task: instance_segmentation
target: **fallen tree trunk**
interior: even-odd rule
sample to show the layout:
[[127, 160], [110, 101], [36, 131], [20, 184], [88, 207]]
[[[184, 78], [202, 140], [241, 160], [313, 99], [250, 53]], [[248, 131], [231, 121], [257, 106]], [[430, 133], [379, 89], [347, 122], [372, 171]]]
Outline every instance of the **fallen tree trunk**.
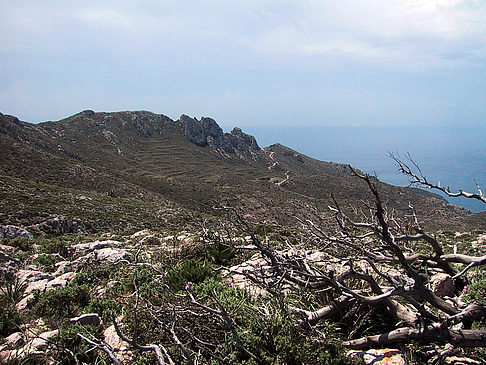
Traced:
[[354, 340], [344, 342], [344, 346], [354, 349], [363, 349], [371, 347], [399, 343], [408, 343], [412, 341], [418, 341], [444, 344], [449, 343], [456, 347], [486, 347], [486, 330], [459, 330], [449, 329], [438, 324], [422, 329], [402, 328], [384, 334], [369, 336]]

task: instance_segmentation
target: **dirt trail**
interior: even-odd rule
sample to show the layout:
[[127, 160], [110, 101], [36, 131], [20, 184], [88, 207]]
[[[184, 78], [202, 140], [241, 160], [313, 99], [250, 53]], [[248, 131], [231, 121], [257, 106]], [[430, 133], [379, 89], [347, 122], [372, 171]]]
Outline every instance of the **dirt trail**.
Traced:
[[[267, 167], [270, 171], [274, 169], [278, 164], [279, 166], [279, 162], [274, 160], [275, 152], [273, 151], [269, 153], [269, 157], [273, 162], [273, 164], [272, 165]], [[290, 178], [289, 173], [290, 175], [290, 171], [286, 171], [285, 173], [286, 177], [285, 179], [279, 182], [275, 183], [276, 185], [280, 186], [284, 183], [288, 181]]]
[[270, 152], [269, 157], [273, 162], [273, 164], [272, 165], [267, 167], [269, 169], [267, 170], [271, 170], [277, 166], [278, 164], [278, 162], [274, 160], [274, 158], [275, 152], [271, 151], [273, 152]]

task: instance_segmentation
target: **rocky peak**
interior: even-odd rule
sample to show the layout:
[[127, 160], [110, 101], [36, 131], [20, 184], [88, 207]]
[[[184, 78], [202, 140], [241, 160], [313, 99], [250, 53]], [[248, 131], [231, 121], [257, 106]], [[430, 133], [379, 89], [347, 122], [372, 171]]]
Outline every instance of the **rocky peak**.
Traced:
[[240, 155], [243, 153], [250, 153], [261, 150], [254, 137], [246, 134], [239, 128], [235, 128], [229, 133], [224, 133], [220, 126], [212, 119], [204, 117], [199, 120], [190, 117], [186, 115], [182, 115], [179, 120], [178, 123], [182, 131], [188, 140], [197, 145], [203, 147], [208, 146], [217, 152], [224, 154], [235, 154]]
[[13, 116], [7, 115], [0, 113], [0, 133], [6, 134], [7, 135], [15, 139], [19, 139], [19, 128], [23, 128], [23, 123], [17, 118]]

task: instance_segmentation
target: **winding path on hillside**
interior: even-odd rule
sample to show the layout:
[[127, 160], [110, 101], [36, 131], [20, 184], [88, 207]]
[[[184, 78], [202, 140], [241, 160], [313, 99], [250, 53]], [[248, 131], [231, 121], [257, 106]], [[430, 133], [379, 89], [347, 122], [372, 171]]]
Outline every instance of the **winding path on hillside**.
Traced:
[[[279, 166], [279, 162], [274, 159], [275, 155], [275, 152], [273, 151], [272, 150], [269, 154], [269, 158], [271, 159], [273, 163], [272, 165], [267, 167], [270, 171], [274, 169], [278, 164]], [[274, 183], [279, 186], [280, 186], [286, 182], [290, 179], [290, 171], [286, 171], [285, 173], [286, 177], [284, 180]]]

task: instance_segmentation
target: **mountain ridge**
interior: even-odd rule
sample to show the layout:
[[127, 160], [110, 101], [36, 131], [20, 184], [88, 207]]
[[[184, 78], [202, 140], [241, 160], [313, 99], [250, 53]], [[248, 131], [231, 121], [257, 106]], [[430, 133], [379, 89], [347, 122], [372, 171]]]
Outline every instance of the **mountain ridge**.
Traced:
[[[230, 203], [245, 212], [252, 220], [296, 224], [296, 217], [305, 218], [315, 214], [316, 209], [331, 204], [331, 192], [345, 205], [359, 205], [366, 198], [365, 189], [357, 184], [348, 165], [317, 160], [277, 143], [261, 149], [255, 138], [236, 127], [229, 133], [225, 133], [214, 119], [206, 117], [198, 119], [183, 115], [178, 120], [146, 111], [95, 112], [89, 109], [60, 120], [34, 124], [20, 121], [16, 117], [0, 114], [0, 156], [5, 162], [0, 168], [0, 175], [123, 198], [138, 199], [145, 202], [157, 201], [159, 205], [169, 201], [184, 209], [199, 210], [201, 206], [214, 206]], [[458, 224], [470, 215], [465, 210], [448, 204], [441, 199], [401, 188], [379, 183], [388, 201], [397, 211], [406, 212], [409, 201], [431, 221], [438, 217]]]

